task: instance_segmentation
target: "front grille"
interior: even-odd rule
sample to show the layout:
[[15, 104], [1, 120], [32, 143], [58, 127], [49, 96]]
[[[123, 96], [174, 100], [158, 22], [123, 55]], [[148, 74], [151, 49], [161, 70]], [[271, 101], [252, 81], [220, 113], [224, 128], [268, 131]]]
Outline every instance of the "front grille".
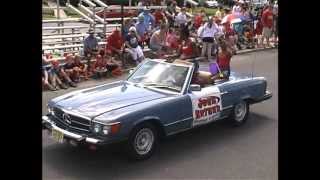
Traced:
[[70, 118], [71, 122], [71, 124], [67, 123], [63, 118], [64, 111], [58, 108], [54, 108], [53, 110], [55, 115], [54, 121], [58, 127], [68, 130], [72, 132], [80, 133], [84, 133], [88, 134], [90, 131], [90, 120], [89, 120], [79, 117], [69, 114], [68, 114]]

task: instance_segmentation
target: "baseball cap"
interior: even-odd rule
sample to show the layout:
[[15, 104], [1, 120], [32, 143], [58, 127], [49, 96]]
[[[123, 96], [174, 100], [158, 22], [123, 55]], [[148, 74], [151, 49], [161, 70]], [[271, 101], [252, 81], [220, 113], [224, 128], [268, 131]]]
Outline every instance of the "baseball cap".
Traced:
[[136, 32], [136, 28], [133, 26], [129, 28], [130, 33], [132, 31]]

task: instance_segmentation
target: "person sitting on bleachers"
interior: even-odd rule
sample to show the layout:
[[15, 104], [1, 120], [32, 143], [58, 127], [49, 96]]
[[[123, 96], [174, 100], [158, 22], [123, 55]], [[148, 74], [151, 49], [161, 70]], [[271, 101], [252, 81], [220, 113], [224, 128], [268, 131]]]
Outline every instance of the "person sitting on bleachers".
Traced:
[[57, 82], [61, 89], [65, 89], [69, 88], [62, 82], [64, 82], [68, 84], [72, 87], [76, 87], [76, 85], [75, 83], [71, 81], [70, 77], [68, 76], [60, 65], [59, 61], [55, 60], [51, 61], [51, 63], [52, 65], [48, 72], [49, 74], [49, 78], [53, 86], [53, 87], [57, 88]]
[[158, 55], [156, 56], [161, 56], [167, 51], [166, 40], [167, 27], [166, 24], [161, 24], [160, 29], [154, 32], [151, 37], [150, 40], [150, 49], [156, 53]]
[[93, 56], [97, 54], [98, 52], [98, 39], [95, 37], [93, 29], [89, 29], [88, 34], [89, 32], [89, 36], [85, 38], [83, 42], [84, 46], [84, 54], [86, 57], [91, 56]]
[[101, 77], [103, 74], [107, 72], [107, 67], [106, 69], [107, 61], [107, 60], [99, 54], [98, 56], [97, 54], [96, 61], [94, 64], [93, 68], [94, 68], [93, 72], [98, 76], [96, 77]]
[[130, 27], [128, 35], [126, 36], [125, 43], [125, 47], [126, 45], [125, 51], [129, 53], [136, 64], [139, 64], [143, 59], [144, 61], [144, 54], [141, 47], [140, 47], [138, 43], [140, 38], [140, 36], [138, 35], [135, 27]]
[[58, 90], [56, 88], [52, 86], [49, 82], [49, 76], [48, 74], [46, 64], [47, 66], [48, 62], [46, 59], [42, 58], [42, 83], [43, 87], [48, 89], [52, 91]]
[[79, 76], [79, 70], [75, 65], [73, 56], [70, 54], [68, 54], [65, 59], [66, 63], [63, 65], [63, 69], [64, 71], [70, 78], [73, 82], [78, 82], [80, 81]]
[[79, 76], [83, 76], [85, 80], [88, 80], [88, 65], [81, 62], [80, 56], [79, 55], [75, 55], [74, 60], [75, 69], [79, 72]]
[[116, 55], [120, 58], [122, 53], [123, 39], [121, 35], [121, 32], [117, 29], [115, 29], [107, 39], [106, 42], [105, 51], [106, 53], [112, 55], [110, 56], [114, 56]]
[[176, 53], [179, 49], [179, 32], [174, 29], [175, 28], [170, 28], [167, 35], [166, 40], [166, 45], [169, 49], [170, 52], [172, 52], [176, 51]]
[[105, 68], [107, 72], [111, 73], [112, 76], [118, 76], [122, 75], [122, 70], [119, 64], [113, 59], [115, 58], [109, 55], [111, 54], [107, 54], [103, 51], [100, 51], [99, 55], [100, 55], [103, 60], [101, 64], [102, 67], [105, 63]]

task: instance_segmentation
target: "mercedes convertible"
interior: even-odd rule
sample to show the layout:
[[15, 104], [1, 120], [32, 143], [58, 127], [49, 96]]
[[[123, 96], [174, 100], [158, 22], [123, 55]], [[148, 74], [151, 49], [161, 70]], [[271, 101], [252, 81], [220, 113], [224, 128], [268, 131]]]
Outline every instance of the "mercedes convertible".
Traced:
[[272, 93], [267, 90], [267, 80], [263, 77], [251, 77], [239, 76], [232, 72], [229, 78], [218, 82], [203, 84], [195, 84], [192, 80], [196, 72], [200, 78], [208, 78], [210, 72], [196, 71], [195, 63], [186, 62], [179, 60], [172, 62], [160, 59], [146, 59], [130, 73], [126, 80], [101, 85], [76, 91], [54, 98], [48, 102], [48, 114], [42, 117], [42, 127], [50, 133], [52, 138], [61, 143], [69, 143], [73, 145], [87, 145], [95, 147], [124, 141], [129, 157], [137, 160], [146, 159], [152, 155], [158, 144], [159, 138], [168, 136], [220, 120], [228, 120], [232, 125], [239, 126], [245, 123], [248, 117], [250, 105], [264, 101], [272, 97]]

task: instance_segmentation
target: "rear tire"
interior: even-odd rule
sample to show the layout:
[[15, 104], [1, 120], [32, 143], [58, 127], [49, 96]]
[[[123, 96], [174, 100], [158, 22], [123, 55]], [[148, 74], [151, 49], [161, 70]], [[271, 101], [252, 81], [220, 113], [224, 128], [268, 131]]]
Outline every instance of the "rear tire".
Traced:
[[235, 126], [240, 126], [244, 124], [247, 121], [249, 113], [249, 106], [248, 102], [244, 101], [240, 101], [239, 103], [235, 104], [230, 116], [230, 120], [232, 125]]
[[148, 123], [144, 123], [142, 124], [137, 126], [132, 132], [127, 143], [127, 147], [129, 158], [132, 160], [142, 160], [150, 158], [154, 152], [157, 146], [158, 142], [158, 134], [156, 129], [152, 124]]

